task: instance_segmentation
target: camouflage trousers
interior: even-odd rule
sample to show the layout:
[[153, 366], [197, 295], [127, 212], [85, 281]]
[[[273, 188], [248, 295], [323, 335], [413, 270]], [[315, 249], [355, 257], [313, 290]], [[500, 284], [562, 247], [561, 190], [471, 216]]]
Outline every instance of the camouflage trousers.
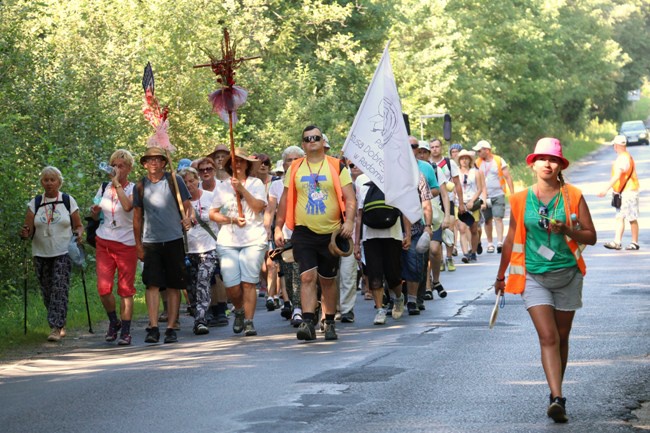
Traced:
[[301, 308], [300, 287], [301, 287], [299, 267], [297, 262], [290, 263], [286, 263], [283, 261], [281, 261], [281, 270], [284, 275], [287, 292], [290, 298], [294, 308]]
[[211, 301], [211, 279], [214, 273], [218, 259], [216, 249], [205, 253], [194, 253], [188, 254], [189, 264], [188, 270], [189, 278], [189, 283], [187, 287], [188, 296], [191, 306], [195, 308], [195, 323], [207, 323], [206, 315], [208, 311]]

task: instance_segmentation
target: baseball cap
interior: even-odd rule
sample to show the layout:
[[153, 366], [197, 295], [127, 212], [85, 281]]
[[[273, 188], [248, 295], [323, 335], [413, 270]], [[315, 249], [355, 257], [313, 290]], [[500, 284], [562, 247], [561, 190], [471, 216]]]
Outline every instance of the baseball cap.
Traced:
[[474, 151], [479, 151], [479, 150], [484, 148], [491, 149], [491, 145], [488, 141], [484, 140], [480, 140], [473, 148]]
[[418, 149], [423, 149], [429, 152], [431, 152], [431, 150], [428, 143], [425, 141], [420, 140], [419, 142], [418, 140]]
[[623, 135], [616, 135], [610, 144], [613, 145], [617, 144], [625, 146], [627, 145], [627, 138]]

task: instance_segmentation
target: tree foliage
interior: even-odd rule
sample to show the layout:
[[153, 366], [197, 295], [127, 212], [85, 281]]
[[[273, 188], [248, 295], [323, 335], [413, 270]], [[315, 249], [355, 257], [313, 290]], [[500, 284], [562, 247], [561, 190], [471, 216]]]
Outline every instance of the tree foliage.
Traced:
[[[639, 87], [648, 70], [650, 0], [493, 0], [397, 0], [389, 2], [377, 0], [225, 0], [221, 2], [206, 0], [67, 0], [10, 0], [0, 2], [0, 145], [2, 153], [0, 177], [0, 280], [9, 291], [16, 287], [22, 251], [16, 234], [24, 216], [26, 202], [41, 189], [37, 182], [39, 170], [47, 164], [60, 167], [66, 180], [64, 187], [86, 210], [101, 178], [96, 166], [116, 148], [126, 148], [139, 155], [151, 130], [141, 115], [142, 98], [141, 75], [147, 60], [154, 66], [158, 99], [170, 108], [171, 140], [179, 149], [177, 158], [202, 156], [228, 138], [227, 126], [211, 112], [206, 96], [218, 86], [209, 68], [195, 69], [194, 65], [208, 62], [207, 50], [219, 55], [222, 28], [228, 26], [240, 56], [260, 55], [262, 59], [246, 62], [237, 73], [237, 83], [250, 91], [248, 102], [242, 107], [234, 138], [238, 144], [277, 156], [284, 147], [298, 143], [302, 127], [308, 123], [320, 124], [330, 137], [335, 151], [340, 149], [384, 47], [388, 40], [404, 111], [410, 114], [414, 133], [418, 133], [419, 115], [449, 112], [455, 118], [455, 141], [470, 144], [484, 137], [497, 145], [499, 152], [515, 158], [538, 136], [581, 131], [592, 117], [616, 119], [624, 107], [626, 91]], [[431, 120], [424, 126], [427, 138], [441, 133], [441, 125]]]

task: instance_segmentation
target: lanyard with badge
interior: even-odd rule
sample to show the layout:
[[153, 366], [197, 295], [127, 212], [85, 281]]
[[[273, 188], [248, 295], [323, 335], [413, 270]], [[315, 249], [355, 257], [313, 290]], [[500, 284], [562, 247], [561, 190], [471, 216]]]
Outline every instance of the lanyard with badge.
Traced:
[[[548, 205], [543, 205], [537, 192], [534, 197], [538, 200], [532, 200], [534, 206], [537, 205], [536, 213], [540, 216], [540, 218], [537, 223], [540, 228], [546, 231], [548, 236], [547, 240], [548, 246], [541, 244], [537, 252], [539, 254], [546, 259], [550, 261], [554, 257], [555, 253], [550, 247], [551, 231], [551, 223], [555, 222], [557, 215], [560, 191], [549, 201]], [[553, 212], [553, 217], [549, 217], [552, 210]]]

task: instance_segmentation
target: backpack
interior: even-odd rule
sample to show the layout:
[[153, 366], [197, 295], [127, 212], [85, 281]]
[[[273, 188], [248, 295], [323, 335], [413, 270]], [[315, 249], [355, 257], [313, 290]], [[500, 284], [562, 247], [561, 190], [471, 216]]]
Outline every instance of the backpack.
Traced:
[[[101, 223], [101, 219], [95, 220], [89, 216], [85, 218], [87, 222], [86, 229], [86, 241], [91, 247], [96, 248], [96, 232], [99, 227]], [[108, 184], [108, 182], [102, 182], [101, 197], [103, 197], [105, 191]]]
[[[70, 211], [71, 207], [70, 200], [70, 196], [66, 193], [62, 193], [62, 200], [58, 201], [43, 203], [43, 195], [38, 195], [34, 197], [35, 206], [34, 213], [35, 216], [39, 208], [43, 206], [52, 204], [53, 205], [59, 204], [63, 203], [67, 210], [70, 216], [70, 223], [72, 228], [73, 226], [72, 219], [72, 215]], [[33, 232], [32, 239], [36, 232]]]
[[362, 222], [369, 227], [377, 229], [384, 229], [392, 227], [401, 215], [401, 213], [398, 209], [386, 204], [384, 192], [372, 182], [368, 182], [369, 188], [365, 198], [362, 213]]

